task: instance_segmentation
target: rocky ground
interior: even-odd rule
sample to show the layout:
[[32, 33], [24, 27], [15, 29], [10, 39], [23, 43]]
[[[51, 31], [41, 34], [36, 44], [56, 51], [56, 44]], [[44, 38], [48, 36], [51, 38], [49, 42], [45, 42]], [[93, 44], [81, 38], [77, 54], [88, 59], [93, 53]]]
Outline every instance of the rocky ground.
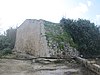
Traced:
[[7, 59], [0, 59], [0, 75], [81, 75], [80, 70], [79, 68], [69, 65], [71, 64], [57, 63], [58, 62], [54, 63], [50, 63], [47, 61], [41, 61], [43, 62], [36, 61], [36, 62], [28, 60], [27, 61], [25, 60], [21, 60]]

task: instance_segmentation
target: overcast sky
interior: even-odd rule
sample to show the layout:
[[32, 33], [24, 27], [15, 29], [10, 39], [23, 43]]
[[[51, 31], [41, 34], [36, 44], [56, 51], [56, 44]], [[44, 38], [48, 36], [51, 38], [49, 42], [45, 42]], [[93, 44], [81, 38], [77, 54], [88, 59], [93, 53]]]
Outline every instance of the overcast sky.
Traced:
[[81, 18], [91, 20], [89, 21], [96, 23], [94, 24], [100, 25], [100, 0], [0, 0], [0, 32], [5, 30], [10, 27], [14, 27], [18, 26], [26, 19], [42, 19], [54, 22], [57, 22], [58, 23], [62, 17], [64, 17], [74, 19]]

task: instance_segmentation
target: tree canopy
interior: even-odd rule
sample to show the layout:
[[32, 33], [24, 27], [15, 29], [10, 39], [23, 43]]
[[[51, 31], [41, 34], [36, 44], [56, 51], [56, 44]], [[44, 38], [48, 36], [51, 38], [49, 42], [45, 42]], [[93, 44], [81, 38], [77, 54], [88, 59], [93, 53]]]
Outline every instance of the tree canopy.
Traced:
[[16, 36], [16, 29], [12, 28], [10, 28], [7, 30], [6, 31], [4, 35], [0, 35], [0, 55], [4, 55], [12, 53], [12, 49], [14, 48]]
[[69, 33], [72, 37], [74, 42], [78, 45], [78, 48], [77, 48], [80, 53], [81, 54], [85, 57], [89, 57], [97, 55], [100, 55], [100, 45], [99, 47], [100, 43], [100, 34], [99, 27], [95, 26], [95, 24], [90, 22], [89, 20], [77, 19], [79, 20], [74, 20], [62, 18], [60, 21], [60, 23], [64, 30]]

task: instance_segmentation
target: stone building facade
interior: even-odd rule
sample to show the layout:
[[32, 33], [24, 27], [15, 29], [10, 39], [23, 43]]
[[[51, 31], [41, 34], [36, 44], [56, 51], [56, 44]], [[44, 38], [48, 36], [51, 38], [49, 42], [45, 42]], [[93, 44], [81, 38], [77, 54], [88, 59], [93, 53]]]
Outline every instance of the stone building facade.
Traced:
[[30, 54], [36, 57], [49, 57], [50, 56], [49, 53], [49, 49], [48, 48], [46, 39], [45, 34], [44, 25], [44, 21], [42, 20], [28, 19], [26, 19], [17, 30], [16, 39], [14, 51], [20, 53]]
[[[23, 54], [27, 54], [37, 57], [59, 57], [57, 56], [64, 57], [69, 57], [67, 58], [72, 57], [78, 56], [79, 53], [78, 52], [75, 48], [71, 47], [69, 46], [71, 45], [67, 45], [65, 49], [63, 51], [58, 49], [56, 45], [54, 48], [51, 48], [53, 47], [51, 46], [56, 44], [55, 43], [54, 39], [56, 38], [49, 40], [50, 43], [50, 41], [54, 42], [54, 44], [53, 43], [51, 44], [53, 45], [48, 46], [49, 43], [48, 42], [47, 36], [46, 38], [47, 34], [45, 33], [50, 32], [50, 34], [52, 30], [52, 32], [52, 34], [58, 35], [60, 31], [62, 34], [63, 32], [63, 31], [61, 32], [61, 30], [53, 28], [54, 27], [57, 27], [57, 25], [55, 22], [54, 26], [52, 24], [54, 23], [50, 23], [47, 21], [43, 20], [39, 19], [41, 20], [31, 19], [27, 19], [18, 27], [16, 35], [16, 40], [14, 50], [14, 52], [19, 54], [19, 53]], [[46, 22], [49, 24], [46, 30]], [[55, 31], [56, 29], [56, 32], [54, 32], [53, 31]], [[51, 28], [49, 26], [50, 24]], [[60, 43], [62, 42], [61, 40]], [[58, 33], [56, 34], [54, 33]]]

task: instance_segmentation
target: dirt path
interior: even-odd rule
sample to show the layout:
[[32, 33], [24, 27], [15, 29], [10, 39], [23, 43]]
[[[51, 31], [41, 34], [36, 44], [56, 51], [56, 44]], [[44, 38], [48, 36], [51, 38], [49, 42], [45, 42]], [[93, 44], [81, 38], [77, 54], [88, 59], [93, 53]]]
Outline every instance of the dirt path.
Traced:
[[0, 75], [81, 75], [79, 71], [79, 68], [73, 68], [66, 66], [64, 63], [60, 64], [62, 63], [58, 64], [52, 64], [54, 63], [50, 64], [46, 64], [36, 63], [32, 63], [29, 61], [16, 60], [12, 59], [0, 59]]

